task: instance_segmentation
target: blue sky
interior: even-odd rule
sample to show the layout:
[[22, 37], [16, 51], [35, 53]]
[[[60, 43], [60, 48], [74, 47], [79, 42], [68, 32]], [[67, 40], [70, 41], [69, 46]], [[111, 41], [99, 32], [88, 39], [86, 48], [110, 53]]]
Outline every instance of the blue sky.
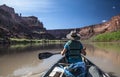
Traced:
[[0, 0], [0, 5], [5, 4], [9, 6], [14, 8], [16, 13], [21, 13], [23, 17], [24, 16], [34, 16], [38, 17], [41, 22], [43, 22], [45, 28], [48, 29], [63, 29], [74, 28], [78, 28], [95, 24], [98, 24], [107, 21], [113, 16], [120, 14], [120, 0]]

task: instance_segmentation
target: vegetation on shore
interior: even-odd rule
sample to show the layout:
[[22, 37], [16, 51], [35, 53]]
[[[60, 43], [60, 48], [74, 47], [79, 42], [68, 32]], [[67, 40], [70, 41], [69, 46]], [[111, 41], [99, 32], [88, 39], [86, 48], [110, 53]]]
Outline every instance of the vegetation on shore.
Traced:
[[[21, 44], [34, 43], [41, 43], [41, 44], [45, 43], [54, 44], [58, 44], [66, 42], [66, 40], [55, 40], [41, 39], [28, 39], [22, 38], [24, 39], [13, 38], [9, 38], [9, 41], [8, 39], [6, 40], [0, 39], [0, 44]], [[88, 43], [88, 41], [101, 42], [116, 42], [120, 41], [120, 31], [115, 31], [117, 32], [112, 32], [101, 34], [98, 35], [93, 37], [89, 40], [87, 40]], [[85, 40], [81, 40], [83, 41], [87, 42]]]
[[92, 41], [99, 42], [113, 42], [120, 41], [120, 31], [115, 31], [117, 32], [112, 32], [101, 34], [98, 35], [92, 38]]
[[11, 38], [10, 41], [11, 44], [20, 44], [33, 43], [41, 43], [41, 44], [45, 43], [54, 44], [62, 43], [66, 40], [54, 40], [42, 39], [21, 39]]

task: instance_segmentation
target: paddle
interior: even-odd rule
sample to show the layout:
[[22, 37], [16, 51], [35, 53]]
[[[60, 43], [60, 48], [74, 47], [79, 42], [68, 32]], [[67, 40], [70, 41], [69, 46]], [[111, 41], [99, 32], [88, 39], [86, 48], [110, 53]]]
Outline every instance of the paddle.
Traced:
[[39, 59], [45, 59], [57, 54], [60, 54], [60, 52], [54, 53], [46, 52], [42, 52], [44, 53], [39, 53], [38, 56]]

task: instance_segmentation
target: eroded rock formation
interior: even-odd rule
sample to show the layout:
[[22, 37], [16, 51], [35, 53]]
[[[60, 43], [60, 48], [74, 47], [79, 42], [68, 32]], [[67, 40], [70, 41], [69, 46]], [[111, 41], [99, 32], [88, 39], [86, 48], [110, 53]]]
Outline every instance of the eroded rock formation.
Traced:
[[28, 38], [33, 39], [31, 38], [43, 39], [41, 38], [47, 39], [52, 38], [53, 40], [53, 36], [51, 34], [47, 33], [45, 32], [47, 32], [43, 25], [43, 23], [39, 21], [37, 17], [33, 16], [26, 17], [22, 17], [22, 14], [19, 14], [15, 13], [14, 9], [5, 5], [1, 5], [0, 8], [0, 38], [6, 38], [4, 37], [11, 38]]
[[[99, 34], [101, 34], [107, 32], [111, 32], [120, 30], [120, 15], [119, 15], [112, 17], [109, 21], [99, 24], [98, 24], [87, 26], [80, 28], [76, 28], [77, 31], [80, 35], [82, 39], [88, 39], [93, 36]], [[73, 29], [62, 29], [58, 30], [49, 30], [47, 31], [56, 37], [56, 38], [60, 37], [62, 40], [62, 38], [66, 38], [66, 34], [68, 34], [71, 30], [75, 30]]]

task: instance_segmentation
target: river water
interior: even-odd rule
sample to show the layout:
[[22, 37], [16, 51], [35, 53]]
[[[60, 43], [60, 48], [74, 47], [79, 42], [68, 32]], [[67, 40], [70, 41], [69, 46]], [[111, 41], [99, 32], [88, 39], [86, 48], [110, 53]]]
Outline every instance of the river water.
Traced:
[[[0, 46], [0, 77], [40, 77], [40, 75], [41, 75], [60, 58], [63, 56], [59, 55], [55, 55], [49, 58], [41, 60], [38, 59], [38, 54], [42, 52], [51, 52], [55, 53], [56, 52], [60, 52], [62, 50], [63, 46], [63, 44], [29, 44], [31, 45], [28, 44], [24, 45], [10, 45], [12, 46], [7, 45], [3, 46], [4, 45]], [[88, 59], [95, 63], [98, 66], [103, 70], [108, 73], [113, 77], [120, 77], [120, 43], [92, 43], [86, 44], [85, 42], [84, 46], [88, 49], [86, 49]]]

